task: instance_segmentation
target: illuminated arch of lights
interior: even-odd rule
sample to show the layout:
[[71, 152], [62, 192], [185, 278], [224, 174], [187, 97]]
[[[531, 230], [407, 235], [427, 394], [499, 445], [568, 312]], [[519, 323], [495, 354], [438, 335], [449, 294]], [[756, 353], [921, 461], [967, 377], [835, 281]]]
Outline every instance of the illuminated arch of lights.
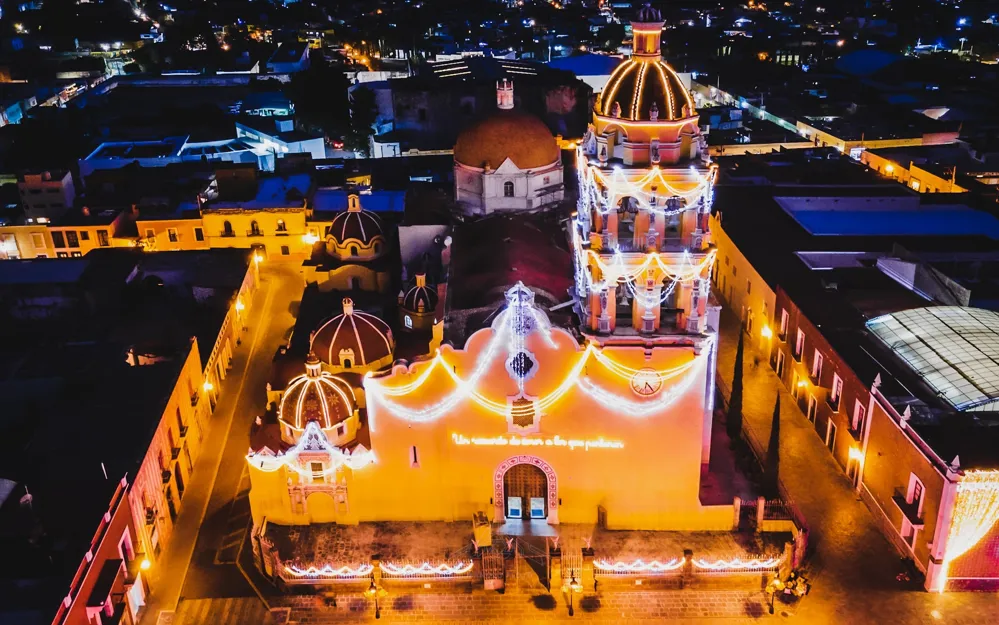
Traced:
[[367, 577], [375, 570], [372, 564], [363, 564], [356, 567], [344, 566], [336, 568], [328, 564], [321, 567], [311, 566], [307, 568], [302, 568], [292, 565], [284, 565], [285, 572], [295, 577], [304, 578], [350, 578]]
[[[316, 421], [309, 421], [302, 436], [296, 444], [283, 454], [277, 455], [267, 449], [256, 452], [251, 451], [247, 459], [255, 468], [268, 472], [273, 472], [285, 467], [308, 479], [319, 475], [328, 476], [335, 474], [337, 470], [345, 466], [356, 471], [376, 461], [375, 454], [360, 444], [351, 451], [344, 451], [330, 442]], [[312, 454], [319, 453], [327, 455], [331, 460], [320, 473], [301, 466], [299, 457], [303, 453]]]

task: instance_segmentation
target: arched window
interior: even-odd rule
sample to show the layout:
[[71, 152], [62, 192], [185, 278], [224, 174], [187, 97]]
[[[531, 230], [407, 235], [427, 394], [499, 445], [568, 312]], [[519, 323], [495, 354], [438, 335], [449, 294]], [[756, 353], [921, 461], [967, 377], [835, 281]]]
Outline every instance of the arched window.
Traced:
[[286, 225], [283, 219], [278, 219], [277, 222], [277, 226], [276, 228], [277, 232], [286, 232]]
[[405, 315], [404, 318], [404, 323], [406, 328], [412, 329], [413, 325], [413, 323], [412, 319], [409, 315]]
[[258, 236], [261, 234], [259, 224], [255, 221], [251, 221], [250, 228], [250, 236]]
[[233, 236], [233, 229], [231, 223], [227, 220], [223, 222], [223, 236]]
[[504, 197], [514, 197], [514, 183], [511, 181], [505, 181], [504, 184]]
[[350, 249], [350, 256], [355, 257], [359, 256], [358, 248], [355, 246], [351, 246]]

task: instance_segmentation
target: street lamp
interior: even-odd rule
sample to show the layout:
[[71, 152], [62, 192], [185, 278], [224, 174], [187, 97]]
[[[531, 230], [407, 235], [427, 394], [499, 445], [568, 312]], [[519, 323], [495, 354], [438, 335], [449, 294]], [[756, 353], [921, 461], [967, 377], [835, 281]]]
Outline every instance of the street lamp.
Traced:
[[582, 592], [582, 584], [577, 580], [575, 572], [573, 572], [569, 583], [562, 588], [564, 594], [567, 594], [569, 603], [568, 608], [568, 616], [574, 616], [573, 594]]
[[780, 581], [778, 574], [775, 573], [773, 578], [768, 585], [768, 589], [770, 594], [769, 614], [773, 615], [775, 612], [775, 600], [776, 594], [782, 590], [784, 586], [783, 582]]
[[368, 588], [365, 592], [365, 595], [374, 600], [375, 606], [375, 619], [380, 619], [380, 605], [379, 598], [388, 593], [384, 589], [378, 586], [375, 581], [374, 575], [373, 574]]

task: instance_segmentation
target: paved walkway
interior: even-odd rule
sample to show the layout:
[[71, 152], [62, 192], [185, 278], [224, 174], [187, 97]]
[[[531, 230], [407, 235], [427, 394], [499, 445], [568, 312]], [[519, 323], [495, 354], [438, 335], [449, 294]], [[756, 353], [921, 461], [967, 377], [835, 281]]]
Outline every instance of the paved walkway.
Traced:
[[[807, 420], [763, 358], [757, 368], [753, 367], [752, 352], [747, 348], [744, 371], [744, 419], [765, 446], [768, 442], [776, 393], [781, 393], [781, 480], [804, 514], [811, 530], [810, 542], [812, 551], [808, 563], [812, 592], [803, 600], [793, 616], [797, 620], [813, 625], [852, 623], [940, 623], [962, 624], [999, 622], [999, 595], [991, 593], [958, 593], [938, 594], [903, 589], [894, 578], [901, 570], [900, 557], [875, 524], [870, 511], [857, 497], [844, 472], [828, 451], [811, 423]], [[736, 317], [726, 311], [723, 315], [718, 367], [726, 389], [731, 385], [739, 327]]]

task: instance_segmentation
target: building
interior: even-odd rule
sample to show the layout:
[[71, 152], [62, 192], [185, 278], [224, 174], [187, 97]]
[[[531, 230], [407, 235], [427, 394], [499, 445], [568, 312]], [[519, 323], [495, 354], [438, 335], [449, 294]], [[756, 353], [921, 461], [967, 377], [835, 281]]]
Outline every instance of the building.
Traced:
[[75, 188], [71, 172], [67, 170], [61, 171], [48, 171], [35, 174], [22, 174], [18, 176], [18, 190], [27, 223], [46, 223], [59, 217], [69, 209], [73, 207], [76, 195]]
[[282, 43], [268, 60], [266, 66], [269, 72], [275, 74], [290, 74], [306, 70], [310, 65], [309, 53], [310, 49], [309, 46], [298, 42]]
[[561, 201], [564, 195], [563, 182], [563, 169], [559, 147], [546, 126], [535, 116], [514, 111], [513, 81], [501, 80], [497, 85], [497, 112], [468, 127], [458, 137], [454, 152], [455, 197], [465, 213], [471, 215], [482, 215], [500, 211], [519, 211], [543, 209]]
[[[0, 546], [20, 564], [0, 572], [0, 619], [32, 623], [138, 623], [149, 592], [166, 571], [157, 569], [160, 554], [169, 542], [233, 348], [244, 324], [240, 313], [255, 287], [255, 267], [245, 252], [221, 251], [156, 255], [115, 249], [94, 251], [84, 258], [20, 260], [0, 266], [0, 297], [8, 322], [16, 322], [19, 332], [8, 336], [0, 348], [5, 364], [0, 373], [0, 385], [7, 400], [0, 424]], [[51, 472], [53, 465], [72, 466], [72, 471]]]
[[[393, 207], [393, 200], [399, 200], [398, 194], [362, 195], [356, 193], [326, 192], [320, 199], [320, 204], [325, 210], [314, 209], [310, 223], [316, 231], [324, 232], [322, 243], [314, 246], [311, 257], [304, 263], [303, 271], [306, 282], [317, 283], [322, 291], [338, 290], [347, 291], [388, 292], [391, 282], [389, 259], [390, 248], [385, 225], [379, 215], [391, 212], [384, 209]], [[336, 206], [341, 196], [346, 200], [345, 210], [335, 211], [327, 210]], [[369, 203], [380, 207], [383, 211], [375, 212], [365, 208]]]
[[999, 246], [999, 223], [993, 215], [907, 190], [844, 156], [829, 157], [829, 150], [801, 151], [720, 159], [711, 226], [719, 254], [713, 277], [718, 292], [741, 319], [749, 345], [772, 367], [811, 426], [854, 485], [889, 541], [924, 574], [927, 590], [993, 588], [999, 576], [999, 565], [992, 556], [999, 510], [989, 507], [990, 496], [999, 489], [999, 458], [993, 450], [990, 345], [995, 303], [994, 267]]
[[[673, 137], [661, 150], [672, 164], [660, 166], [649, 139], [621, 143], [629, 150], [598, 160], [595, 136], [579, 150], [580, 212], [563, 228], [553, 213], [535, 215], [493, 213], [456, 225], [441, 252], [446, 278], [433, 294], [419, 273], [413, 288], [402, 293], [398, 315], [384, 317], [408, 329], [405, 315], [434, 307], [440, 322], [432, 324], [430, 345], [405, 357], [390, 325], [345, 299], [342, 313], [320, 324], [305, 345], [298, 326], [290, 343], [302, 345], [298, 372], [282, 391], [269, 387], [270, 411], [252, 431], [248, 463], [254, 546], [258, 564], [267, 574], [300, 582], [319, 579], [346, 563], [318, 560], [316, 555], [288, 551], [287, 532], [380, 521], [452, 522], [475, 518], [501, 532], [537, 532], [552, 524], [583, 523], [615, 529], [660, 530], [730, 530], [735, 513], [732, 499], [701, 497], [702, 476], [710, 465], [718, 307], [711, 303], [709, 273], [714, 257], [706, 227], [711, 186], [706, 170], [688, 157], [697, 155], [697, 116], [693, 108], [666, 105], [684, 94], [663, 92], [664, 82], [649, 81], [641, 95], [682, 117], [681, 130], [669, 118], [640, 120], [641, 137]], [[662, 28], [658, 13], [646, 9], [643, 26]], [[635, 475], [670, 475], [669, 480], [635, 481]], [[658, 38], [646, 50], [650, 70]]]

